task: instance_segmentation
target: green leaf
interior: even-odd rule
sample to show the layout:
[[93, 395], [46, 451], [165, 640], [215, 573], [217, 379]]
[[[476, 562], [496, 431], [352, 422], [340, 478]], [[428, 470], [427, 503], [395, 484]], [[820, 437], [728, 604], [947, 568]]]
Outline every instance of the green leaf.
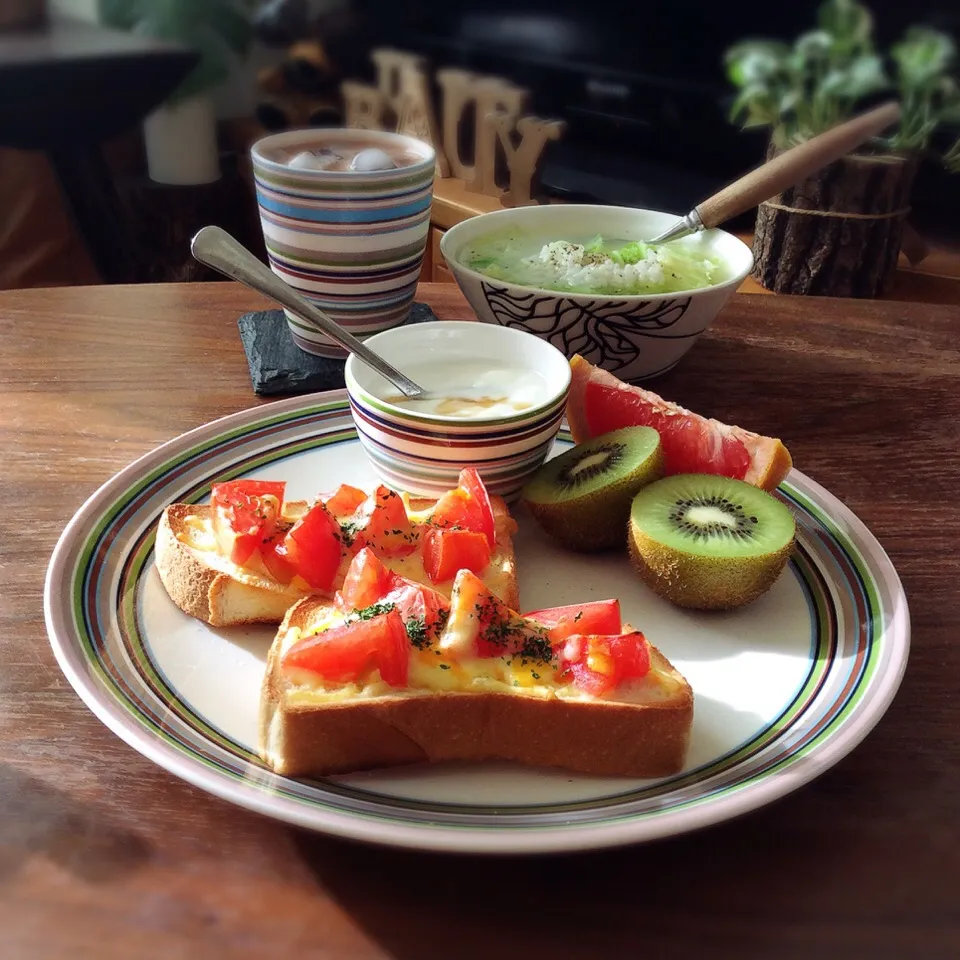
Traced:
[[735, 87], [746, 87], [772, 84], [785, 74], [786, 60], [789, 53], [787, 47], [759, 42], [749, 42], [730, 49], [726, 55], [727, 75]]
[[123, 13], [130, 14], [123, 21], [132, 32], [181, 44], [198, 52], [202, 59], [169, 99], [174, 102], [215, 87], [228, 78], [235, 63], [235, 56], [245, 54], [252, 40], [252, 25], [239, 13], [231, 0], [130, 0], [125, 4], [118, 0], [100, 0], [111, 5], [111, 14], [119, 18]]
[[253, 39], [253, 28], [249, 18], [238, 12], [231, 0], [206, 0], [207, 10], [202, 15], [209, 29], [216, 33], [238, 56], [244, 56], [248, 51]]
[[830, 69], [819, 86], [822, 93], [854, 101], [889, 87], [889, 81], [884, 71], [881, 59], [874, 54], [856, 58], [846, 69]]
[[891, 56], [897, 65], [900, 84], [904, 90], [921, 90], [935, 84], [939, 77], [949, 71], [956, 57], [956, 48], [951, 37], [938, 31], [922, 27], [913, 27], [908, 30], [904, 38], [891, 48]]
[[739, 87], [768, 82], [784, 72], [789, 51], [785, 44], [765, 41], [745, 41], [730, 48], [725, 55], [728, 76], [733, 84]]
[[785, 114], [795, 110], [800, 103], [803, 95], [801, 90], [796, 89], [789, 89], [781, 97], [778, 106], [779, 114]]
[[746, 117], [741, 123], [742, 129], [750, 129], [768, 126], [776, 126], [780, 119], [779, 115], [775, 109], [766, 105], [767, 104], [752, 104], [748, 109]]
[[731, 106], [729, 115], [732, 122], [740, 122], [744, 128], [756, 127], [776, 123], [779, 117], [779, 112], [774, 99], [766, 87], [757, 84], [746, 88], [738, 95]]
[[869, 9], [854, 0], [827, 0], [819, 8], [817, 18], [819, 27], [837, 41], [840, 49], [856, 49], [870, 43], [873, 30], [873, 22]]
[[745, 56], [764, 55], [772, 60], [782, 62], [789, 53], [789, 46], [784, 42], [762, 39], [751, 39], [742, 41], [730, 47], [726, 52], [725, 56], [727, 60], [738, 59]]
[[830, 33], [820, 30], [804, 33], [795, 41], [794, 50], [796, 57], [805, 62], [823, 60], [828, 59], [834, 47], [834, 39]]

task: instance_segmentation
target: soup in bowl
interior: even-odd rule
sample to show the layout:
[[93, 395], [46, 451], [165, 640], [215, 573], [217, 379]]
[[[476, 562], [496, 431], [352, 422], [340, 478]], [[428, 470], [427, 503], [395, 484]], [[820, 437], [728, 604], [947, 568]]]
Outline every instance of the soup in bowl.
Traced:
[[509, 209], [471, 218], [445, 232], [440, 248], [462, 291], [481, 320], [534, 333], [559, 347], [569, 358], [575, 353], [627, 380], [647, 379], [670, 370], [694, 344], [754, 265], [750, 248], [731, 234], [716, 229], [658, 246], [645, 242], [675, 222], [674, 214], [620, 207], [560, 204]]

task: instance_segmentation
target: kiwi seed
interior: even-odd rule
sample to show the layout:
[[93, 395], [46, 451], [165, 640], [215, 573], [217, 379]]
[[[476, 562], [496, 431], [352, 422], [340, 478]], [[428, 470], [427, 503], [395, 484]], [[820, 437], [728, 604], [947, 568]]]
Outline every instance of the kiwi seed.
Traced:
[[544, 464], [523, 489], [523, 498], [528, 508], [546, 532], [570, 548], [582, 551], [598, 551], [624, 545], [626, 524], [633, 496], [644, 486], [662, 476], [663, 460], [659, 434], [649, 427], [629, 427], [602, 435], [576, 446]]
[[680, 606], [698, 609], [731, 609], [749, 603], [761, 596], [777, 580], [792, 552], [796, 529], [793, 515], [783, 503], [761, 489], [738, 480], [712, 475], [689, 474], [670, 477], [648, 486], [634, 497], [631, 509], [628, 544], [635, 568], [656, 593]]

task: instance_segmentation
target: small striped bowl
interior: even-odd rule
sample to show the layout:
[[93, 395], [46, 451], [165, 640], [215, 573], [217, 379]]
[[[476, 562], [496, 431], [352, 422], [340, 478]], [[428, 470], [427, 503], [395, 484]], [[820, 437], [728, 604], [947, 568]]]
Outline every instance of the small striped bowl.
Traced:
[[[273, 271], [360, 339], [406, 322], [419, 277], [428, 234], [436, 154], [431, 146], [411, 137], [374, 130], [316, 128], [283, 132], [259, 140], [251, 152], [260, 217], [270, 264]], [[303, 170], [289, 168], [286, 162], [299, 152], [325, 147], [357, 150], [375, 146], [388, 152], [399, 150], [414, 158], [414, 162], [392, 170], [370, 172]], [[295, 344], [308, 353], [341, 358], [346, 352], [314, 327], [285, 312]]]
[[427, 361], [446, 376], [466, 359], [474, 363], [488, 359], [492, 365], [536, 370], [547, 384], [542, 403], [511, 416], [470, 420], [412, 411], [381, 398], [397, 395], [398, 390], [352, 354], [345, 364], [345, 378], [352, 414], [363, 449], [384, 483], [395, 489], [433, 498], [456, 486], [461, 469], [475, 466], [491, 492], [510, 500], [515, 499], [528, 478], [546, 459], [561, 423], [570, 384], [570, 364], [557, 348], [533, 335], [518, 330], [467, 321], [438, 321], [398, 328], [373, 336], [367, 344], [401, 371], [419, 368]]

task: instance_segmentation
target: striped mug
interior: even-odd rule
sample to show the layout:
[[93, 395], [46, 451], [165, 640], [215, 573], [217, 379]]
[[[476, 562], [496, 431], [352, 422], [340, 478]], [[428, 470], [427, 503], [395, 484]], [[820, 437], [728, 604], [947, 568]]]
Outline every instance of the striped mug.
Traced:
[[[251, 150], [259, 212], [271, 269], [349, 331], [360, 339], [403, 324], [409, 316], [427, 242], [436, 156], [430, 145], [411, 137], [375, 130], [315, 128], [272, 134], [255, 143]], [[294, 342], [307, 353], [342, 358], [346, 352], [313, 326], [285, 311]], [[359, 151], [372, 148], [385, 152], [398, 166], [394, 168], [369, 171], [348, 169], [348, 164]], [[292, 159], [305, 153], [329, 156], [329, 150], [344, 158], [327, 169], [291, 165]]]

